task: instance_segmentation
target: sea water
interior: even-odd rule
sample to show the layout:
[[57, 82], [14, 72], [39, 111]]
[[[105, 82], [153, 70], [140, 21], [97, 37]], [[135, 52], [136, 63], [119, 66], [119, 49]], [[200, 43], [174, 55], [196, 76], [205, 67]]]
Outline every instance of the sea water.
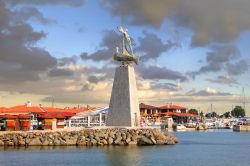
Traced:
[[77, 165], [81, 166], [88, 165], [129, 166], [137, 165], [142, 166], [152, 165], [177, 166], [250, 166], [250, 133], [233, 132], [230, 130], [210, 130], [205, 132], [174, 132], [173, 134], [178, 137], [180, 141], [178, 145], [164, 146], [113, 146], [91, 147], [62, 146], [48, 147], [30, 147], [26, 148], [24, 147], [16, 148], [10, 147], [6, 148], [2, 147], [0, 149], [0, 166], [47, 166], [51, 165], [66, 166]]

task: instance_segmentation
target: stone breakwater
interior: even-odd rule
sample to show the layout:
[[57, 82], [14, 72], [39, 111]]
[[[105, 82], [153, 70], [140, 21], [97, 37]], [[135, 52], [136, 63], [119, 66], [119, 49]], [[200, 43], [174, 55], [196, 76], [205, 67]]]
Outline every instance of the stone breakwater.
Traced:
[[106, 128], [104, 129], [85, 129], [77, 131], [46, 131], [6, 132], [0, 133], [0, 146], [65, 146], [91, 146], [114, 145], [173, 145], [178, 143], [178, 139], [174, 136], [170, 134], [163, 133], [160, 129], [136, 129], [116, 128], [110, 129], [112, 128]]

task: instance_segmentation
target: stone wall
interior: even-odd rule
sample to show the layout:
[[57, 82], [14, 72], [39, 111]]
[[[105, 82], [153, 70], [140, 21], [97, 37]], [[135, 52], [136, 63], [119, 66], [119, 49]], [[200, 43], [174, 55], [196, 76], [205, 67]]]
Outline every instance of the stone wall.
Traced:
[[246, 125], [234, 125], [233, 127], [233, 131], [238, 131], [241, 132], [239, 131], [244, 132], [250, 132], [250, 126]]
[[70, 145], [84, 146], [121, 145], [173, 145], [178, 143], [178, 139], [170, 134], [167, 134], [160, 131], [160, 129], [137, 129], [115, 128], [105, 128], [101, 129], [86, 129], [78, 131], [33, 131], [11, 132], [0, 132], [0, 146], [47, 146]]

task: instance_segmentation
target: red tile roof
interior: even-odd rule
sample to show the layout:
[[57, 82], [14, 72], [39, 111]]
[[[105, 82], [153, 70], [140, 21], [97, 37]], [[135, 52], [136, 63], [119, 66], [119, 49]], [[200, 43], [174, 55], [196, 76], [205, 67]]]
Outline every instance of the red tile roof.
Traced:
[[145, 103], [140, 103], [139, 107], [141, 108], [139, 109], [156, 109], [159, 108], [154, 106], [143, 104]]
[[17, 106], [11, 107], [5, 110], [4, 113], [37, 113], [44, 112], [44, 111], [41, 107], [37, 106], [27, 107], [29, 106], [23, 105], [19, 105]]
[[21, 119], [31, 119], [31, 117], [27, 115], [10, 115], [6, 114], [4, 115], [0, 115], [0, 118], [7, 119], [18, 119], [16, 118]]
[[75, 113], [44, 113], [39, 115], [38, 114], [38, 118], [47, 119], [52, 119], [54, 118], [61, 119], [59, 118], [63, 119], [69, 117], [71, 117], [75, 115]]
[[93, 107], [81, 109], [79, 108], [75, 108], [63, 109], [47, 107], [33, 106], [29, 107], [31, 106], [21, 105], [17, 105], [19, 106], [9, 107], [11, 108], [0, 107], [0, 113], [12, 113], [10, 114], [19, 113], [25, 114], [34, 113], [38, 114], [43, 113], [76, 113], [89, 111], [97, 109]]
[[182, 113], [168, 112], [164, 112], [166, 113], [162, 113], [162, 114], [170, 116], [174, 116], [185, 117], [198, 117], [198, 115], [194, 114], [186, 113]]
[[167, 109], [180, 110], [187, 110], [187, 108], [181, 106], [169, 104], [169, 105], [160, 106], [160, 109]]

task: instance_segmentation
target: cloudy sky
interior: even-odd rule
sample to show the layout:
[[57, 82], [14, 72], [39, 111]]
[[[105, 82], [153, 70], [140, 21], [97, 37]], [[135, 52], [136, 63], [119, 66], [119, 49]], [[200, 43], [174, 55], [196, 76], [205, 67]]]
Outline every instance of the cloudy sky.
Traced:
[[[121, 25], [127, 28], [132, 39], [135, 52], [139, 55], [141, 60], [138, 66], [135, 66], [140, 101], [158, 106], [171, 102], [191, 108], [196, 108], [208, 112], [212, 103], [214, 111], [222, 112], [231, 110], [232, 106], [242, 104], [242, 88], [249, 103], [250, 89], [250, 41], [250, 0], [244, 0], [144, 0], [42, 0], [0, 0], [0, 106], [11, 106], [24, 103], [29, 100], [35, 105], [41, 104], [50, 106], [53, 98], [57, 107], [81, 105], [106, 106], [109, 102], [115, 68], [118, 64], [112, 61], [112, 57], [116, 47], [121, 45], [121, 37], [116, 28]], [[250, 111], [248, 102], [245, 107]]]

